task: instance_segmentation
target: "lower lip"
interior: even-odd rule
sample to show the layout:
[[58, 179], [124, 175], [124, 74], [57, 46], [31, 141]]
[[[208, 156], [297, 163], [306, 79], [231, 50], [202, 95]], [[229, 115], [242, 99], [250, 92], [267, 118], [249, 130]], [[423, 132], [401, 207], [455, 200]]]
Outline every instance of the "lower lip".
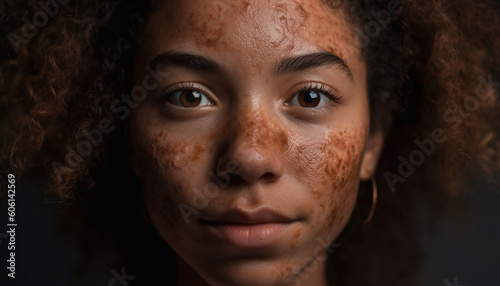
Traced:
[[216, 236], [237, 246], [244, 247], [263, 247], [271, 244], [279, 239], [292, 223], [265, 223], [261, 224], [210, 224], [209, 226]]

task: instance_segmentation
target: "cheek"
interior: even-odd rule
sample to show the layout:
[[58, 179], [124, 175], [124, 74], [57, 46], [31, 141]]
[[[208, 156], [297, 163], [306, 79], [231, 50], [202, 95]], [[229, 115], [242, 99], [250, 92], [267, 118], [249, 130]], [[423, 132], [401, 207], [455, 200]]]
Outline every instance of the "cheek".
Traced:
[[359, 136], [353, 135], [349, 135], [344, 130], [343, 134], [330, 135], [331, 146], [326, 153], [324, 163], [325, 177], [322, 181], [322, 185], [327, 187], [326, 192], [328, 200], [321, 202], [325, 206], [322, 208], [325, 214], [326, 219], [325, 223], [327, 230], [335, 226], [344, 224], [350, 215], [354, 205], [357, 192], [357, 188], [359, 180], [359, 170], [362, 157], [362, 147], [359, 142], [364, 142], [364, 140], [360, 140]]
[[332, 130], [324, 140], [311, 144], [296, 145], [296, 156], [295, 161], [300, 162], [296, 167], [295, 172], [301, 172], [306, 187], [309, 191], [313, 201], [314, 207], [317, 212], [315, 215], [314, 227], [329, 229], [336, 226], [343, 225], [346, 221], [353, 207], [356, 195], [356, 191], [359, 178], [359, 169], [362, 156], [363, 145], [359, 142], [364, 142], [362, 133], [358, 133], [353, 131], [344, 131], [340, 132]]
[[205, 148], [200, 144], [191, 140], [181, 141], [175, 141], [168, 138], [168, 134], [162, 131], [157, 132], [153, 132], [146, 136], [135, 151], [140, 156], [141, 179], [143, 187], [143, 193], [148, 211], [154, 223], [156, 218], [167, 223], [169, 228], [177, 228], [181, 223], [185, 223], [179, 208], [180, 203], [188, 204], [189, 193], [193, 190], [189, 187], [192, 176], [199, 168], [205, 153]]

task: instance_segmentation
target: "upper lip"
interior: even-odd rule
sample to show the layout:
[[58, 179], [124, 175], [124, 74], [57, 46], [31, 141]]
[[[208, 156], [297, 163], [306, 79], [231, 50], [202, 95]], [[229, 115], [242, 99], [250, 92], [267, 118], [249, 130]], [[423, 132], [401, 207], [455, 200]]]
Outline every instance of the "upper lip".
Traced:
[[277, 223], [285, 223], [295, 221], [288, 217], [273, 210], [266, 208], [253, 211], [230, 210], [214, 215], [201, 220], [206, 223], [219, 224], [254, 224]]

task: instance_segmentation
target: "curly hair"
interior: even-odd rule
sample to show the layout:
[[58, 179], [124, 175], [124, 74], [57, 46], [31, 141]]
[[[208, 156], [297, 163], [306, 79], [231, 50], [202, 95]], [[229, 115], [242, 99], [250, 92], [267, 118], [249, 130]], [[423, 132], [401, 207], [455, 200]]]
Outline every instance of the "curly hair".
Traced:
[[[376, 216], [369, 225], [359, 225], [352, 219], [337, 241], [343, 244], [330, 259], [332, 266], [329, 279], [337, 285], [414, 285], [422, 255], [416, 241], [422, 226], [418, 214], [426, 210], [436, 216], [459, 205], [465, 193], [464, 183], [475, 176], [493, 179], [500, 169], [500, 111], [498, 102], [500, 79], [500, 33], [499, 4], [491, 0], [474, 1], [466, 0], [354, 0], [342, 1], [322, 0], [332, 7], [345, 9], [362, 42], [359, 47], [367, 65], [367, 76], [373, 130], [380, 129], [386, 133], [386, 145], [376, 175], [379, 186], [379, 199]], [[73, 214], [66, 226], [78, 220], [86, 228], [73, 228], [80, 234], [82, 247], [116, 248], [134, 273], [146, 273], [141, 281], [155, 281], [163, 265], [145, 266], [135, 261], [146, 253], [172, 253], [152, 227], [142, 220], [140, 185], [130, 170], [127, 155], [130, 151], [126, 118], [112, 111], [113, 102], [131, 90], [132, 61], [137, 49], [136, 36], [151, 5], [158, 5], [157, 1], [58, 1], [49, 7], [42, 7], [31, 1], [0, 1], [0, 49], [0, 113], [2, 118], [0, 148], [0, 176], [12, 173], [19, 175], [28, 168], [33, 168], [47, 177], [47, 193], [68, 204], [65, 212]], [[144, 237], [146, 232], [152, 243], [139, 251], [133, 242]], [[135, 225], [141, 236], [127, 233], [130, 225]]]

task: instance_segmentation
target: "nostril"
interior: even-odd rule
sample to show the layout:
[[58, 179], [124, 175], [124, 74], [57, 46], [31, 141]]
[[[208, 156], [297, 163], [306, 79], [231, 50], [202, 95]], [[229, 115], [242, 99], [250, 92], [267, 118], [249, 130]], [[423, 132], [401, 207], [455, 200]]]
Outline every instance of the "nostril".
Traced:
[[245, 180], [241, 177], [239, 173], [233, 172], [227, 172], [227, 185], [238, 186], [247, 184], [246, 180]]
[[270, 172], [268, 172], [264, 174], [260, 177], [264, 180], [269, 181], [274, 181], [278, 179], [280, 177], [275, 174]]

